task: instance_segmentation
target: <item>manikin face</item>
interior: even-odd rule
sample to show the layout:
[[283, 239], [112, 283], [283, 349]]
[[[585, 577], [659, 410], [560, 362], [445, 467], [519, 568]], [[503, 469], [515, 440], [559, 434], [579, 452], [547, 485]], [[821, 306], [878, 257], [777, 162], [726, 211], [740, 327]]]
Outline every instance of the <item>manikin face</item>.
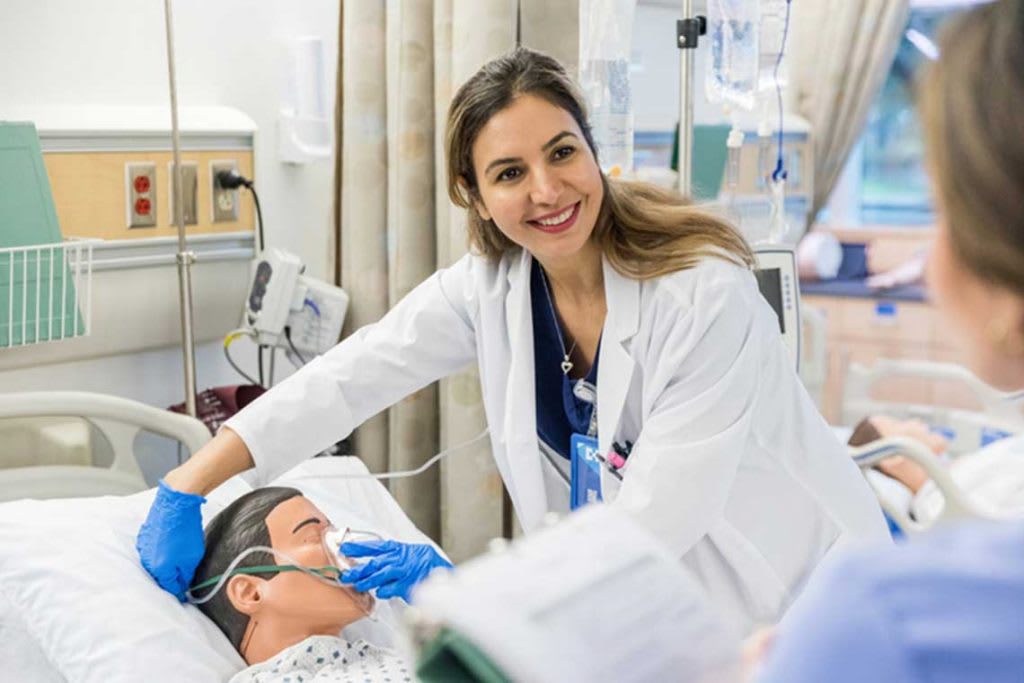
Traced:
[[603, 198], [600, 170], [576, 122], [568, 112], [534, 95], [521, 95], [509, 106], [492, 117], [482, 129], [473, 146], [472, 155], [480, 196], [474, 207], [485, 220], [492, 220], [505, 236], [528, 251], [545, 265], [563, 262], [577, 255], [587, 244], [596, 223]]
[[[263, 639], [272, 633], [337, 635], [341, 629], [365, 616], [372, 606], [372, 596], [355, 594], [351, 589], [331, 586], [303, 572], [290, 571], [279, 573], [268, 579], [254, 576], [236, 576], [229, 580], [228, 591], [232, 603], [238, 610], [250, 615], [250, 629], [259, 628]], [[319, 568], [331, 565], [331, 560], [322, 543], [323, 530], [331, 525], [325, 514], [303, 496], [296, 496], [279, 504], [265, 519], [272, 547], [285, 553], [297, 563], [310, 568]], [[275, 564], [288, 564], [289, 560], [278, 557]]]

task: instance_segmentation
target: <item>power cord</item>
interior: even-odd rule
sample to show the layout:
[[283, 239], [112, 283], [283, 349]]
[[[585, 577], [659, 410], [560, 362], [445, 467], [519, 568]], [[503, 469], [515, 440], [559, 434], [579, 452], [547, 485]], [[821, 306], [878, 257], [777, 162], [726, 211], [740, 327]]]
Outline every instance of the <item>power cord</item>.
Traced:
[[291, 335], [291, 327], [286, 325], [284, 328], [284, 335], [292, 353], [298, 358], [302, 365], [305, 365], [307, 362], [294, 344]]
[[265, 242], [264, 231], [261, 207], [254, 185], [253, 181], [243, 176], [233, 169], [219, 171], [216, 175], [216, 181], [219, 186], [225, 189], [236, 189], [240, 187], [244, 187], [252, 194], [257, 215], [258, 231], [259, 242], [258, 247], [258, 252], [261, 253], [265, 248]]
[[225, 338], [223, 348], [226, 359], [233, 369], [252, 384], [255, 385], [263, 386], [238, 366], [230, 355], [229, 346], [238, 338], [244, 336], [252, 337], [254, 335], [248, 330], [241, 329], [230, 332]]
[[[254, 185], [253, 181], [241, 175], [234, 169], [218, 171], [215, 177], [218, 186], [224, 189], [231, 190], [244, 187], [252, 194], [257, 215], [258, 237], [257, 253], [262, 253], [265, 248], [265, 238], [261, 207]], [[259, 386], [265, 386], [264, 357], [265, 345], [258, 345], [257, 360], [258, 368]]]
[[261, 344], [258, 347], [258, 370], [259, 386], [266, 386], [264, 380], [264, 351], [266, 347]]

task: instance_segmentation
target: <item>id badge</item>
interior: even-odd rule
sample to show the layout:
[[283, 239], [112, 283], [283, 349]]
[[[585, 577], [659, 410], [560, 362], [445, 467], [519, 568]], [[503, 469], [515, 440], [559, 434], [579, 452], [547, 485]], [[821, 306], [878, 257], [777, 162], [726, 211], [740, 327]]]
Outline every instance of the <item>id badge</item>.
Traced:
[[575, 432], [571, 437], [570, 445], [571, 463], [570, 502], [570, 509], [575, 510], [588, 504], [602, 501], [601, 474], [601, 464], [598, 458], [598, 440]]

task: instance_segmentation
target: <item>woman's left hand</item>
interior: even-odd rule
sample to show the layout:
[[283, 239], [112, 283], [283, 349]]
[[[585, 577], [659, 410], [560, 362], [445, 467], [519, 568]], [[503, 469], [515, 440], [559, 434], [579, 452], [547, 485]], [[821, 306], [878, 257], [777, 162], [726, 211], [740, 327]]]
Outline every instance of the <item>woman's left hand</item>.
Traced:
[[340, 547], [341, 555], [352, 558], [372, 558], [368, 562], [343, 572], [340, 577], [342, 582], [353, 586], [357, 591], [364, 592], [376, 589], [376, 597], [383, 599], [400, 597], [409, 602], [412, 588], [427, 577], [438, 566], [449, 569], [453, 566], [428, 544], [409, 544], [391, 540], [361, 542], [345, 542]]

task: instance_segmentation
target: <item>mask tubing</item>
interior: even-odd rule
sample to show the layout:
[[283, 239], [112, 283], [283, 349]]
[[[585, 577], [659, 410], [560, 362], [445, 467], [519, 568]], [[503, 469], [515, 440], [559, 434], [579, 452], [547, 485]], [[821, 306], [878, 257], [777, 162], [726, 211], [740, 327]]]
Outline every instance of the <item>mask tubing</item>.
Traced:
[[451, 447], [440, 452], [428, 460], [421, 466], [413, 470], [382, 473], [354, 474], [332, 474], [318, 475], [323, 479], [371, 479], [384, 480], [402, 478], [415, 476], [424, 472], [443, 458], [453, 453], [469, 446], [480, 440], [490, 432], [486, 428], [483, 432], [469, 440]]
[[234, 571], [243, 560], [250, 555], [259, 552], [267, 553], [277, 558], [281, 558], [299, 570], [328, 585], [344, 589], [340, 582], [330, 580], [312, 569], [305, 567], [284, 552], [265, 546], [253, 546], [239, 554], [222, 574], [220, 579], [206, 594], [199, 598], [194, 596], [191, 589], [186, 592], [186, 599], [190, 604], [199, 605], [206, 603], [216, 595], [233, 575]]

